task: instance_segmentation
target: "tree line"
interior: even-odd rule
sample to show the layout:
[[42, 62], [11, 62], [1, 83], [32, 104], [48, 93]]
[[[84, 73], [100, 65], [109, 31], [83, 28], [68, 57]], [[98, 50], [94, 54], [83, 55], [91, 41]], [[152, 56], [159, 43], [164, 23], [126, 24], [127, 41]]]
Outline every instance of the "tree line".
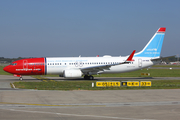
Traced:
[[[8, 58], [0, 57], [0, 63], [10, 63], [17, 60], [24, 59], [26, 59], [22, 57], [14, 58]], [[167, 62], [166, 63], [179, 61], [180, 59], [178, 57], [174, 56], [171, 57], [163, 59], [163, 61]]]

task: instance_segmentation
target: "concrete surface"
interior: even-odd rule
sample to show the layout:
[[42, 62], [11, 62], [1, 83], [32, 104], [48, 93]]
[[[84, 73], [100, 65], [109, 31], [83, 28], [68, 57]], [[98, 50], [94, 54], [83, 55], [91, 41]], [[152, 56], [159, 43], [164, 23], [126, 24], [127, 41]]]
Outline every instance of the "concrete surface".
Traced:
[[[62, 91], [28, 90], [24, 90], [4, 89], [0, 88], [0, 119], [3, 120], [65, 120], [101, 120], [111, 120], [115, 119], [124, 120], [176, 120], [180, 119], [180, 89], [174, 89], [166, 90], [162, 89], [156, 90], [116, 90], [94, 91], [85, 91], [81, 90], [71, 91]], [[7, 76], [0, 76], [0, 84], [7, 81], [10, 83], [18, 80], [18, 78]], [[39, 81], [32, 78], [28, 78], [32, 80]]]

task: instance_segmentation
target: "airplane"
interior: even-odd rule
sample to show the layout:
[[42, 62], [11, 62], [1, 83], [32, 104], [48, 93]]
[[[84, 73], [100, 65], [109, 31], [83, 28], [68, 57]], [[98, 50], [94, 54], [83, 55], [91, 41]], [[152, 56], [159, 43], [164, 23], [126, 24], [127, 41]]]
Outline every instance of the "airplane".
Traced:
[[44, 75], [53, 74], [61, 76], [59, 77], [70, 78], [81, 78], [83, 75], [85, 80], [92, 80], [94, 79], [93, 75], [99, 74], [120, 73], [133, 71], [149, 67], [160, 62], [161, 61], [160, 56], [161, 51], [165, 33], [166, 29], [165, 27], [160, 27], [147, 44], [140, 52], [136, 53], [135, 54], [135, 50], [129, 55], [124, 57], [118, 56], [119, 57], [114, 57], [107, 55], [106, 55], [102, 57], [97, 56], [95, 57], [80, 57], [82, 56], [76, 57], [52, 57], [34, 58], [30, 58], [18, 60], [13, 62], [9, 65], [5, 67], [4, 68], [3, 70], [9, 73], [14, 74], [15, 77], [21, 77], [18, 79], [23, 80], [22, 76], [25, 75]]

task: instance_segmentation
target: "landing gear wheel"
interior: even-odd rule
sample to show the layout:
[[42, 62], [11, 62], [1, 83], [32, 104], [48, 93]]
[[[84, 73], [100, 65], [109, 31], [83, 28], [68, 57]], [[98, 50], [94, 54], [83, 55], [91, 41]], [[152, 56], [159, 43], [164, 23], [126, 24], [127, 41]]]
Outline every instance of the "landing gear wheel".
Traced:
[[89, 80], [94, 80], [94, 77], [93, 76], [89, 76]]
[[88, 80], [89, 76], [87, 75], [85, 75], [84, 78], [86, 80]]
[[84, 77], [85, 80], [94, 80], [94, 78], [91, 74], [90, 76], [86, 75]]
[[21, 77], [18, 79], [21, 81], [24, 79]]

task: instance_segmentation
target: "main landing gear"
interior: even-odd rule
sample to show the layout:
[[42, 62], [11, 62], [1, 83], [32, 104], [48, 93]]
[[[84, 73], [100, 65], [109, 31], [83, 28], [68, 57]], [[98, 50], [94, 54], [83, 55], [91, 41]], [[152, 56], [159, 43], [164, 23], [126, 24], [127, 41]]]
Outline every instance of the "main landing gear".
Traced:
[[84, 77], [85, 80], [94, 80], [94, 78], [91, 74], [90, 76], [86, 75]]

